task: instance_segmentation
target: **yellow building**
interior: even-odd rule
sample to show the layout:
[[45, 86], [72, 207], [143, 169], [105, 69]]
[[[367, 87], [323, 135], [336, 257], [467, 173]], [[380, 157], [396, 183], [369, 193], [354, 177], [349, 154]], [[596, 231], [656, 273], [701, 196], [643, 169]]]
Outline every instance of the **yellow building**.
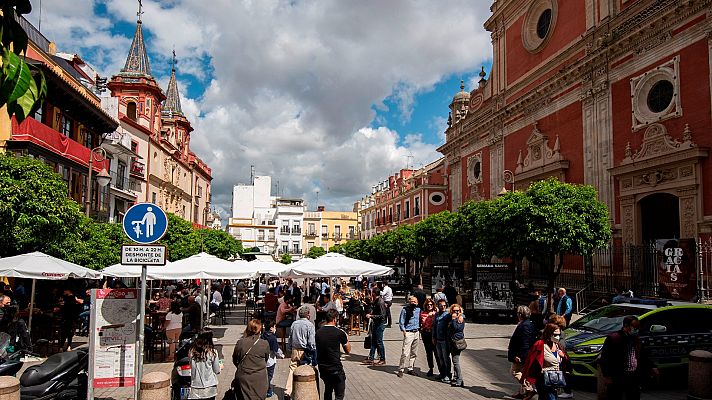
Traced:
[[346, 243], [349, 240], [354, 240], [359, 238], [359, 228], [360, 222], [356, 211], [349, 212], [337, 211], [325, 211], [320, 206], [320, 210], [315, 212], [305, 212], [304, 216], [303, 239], [303, 248], [306, 255], [313, 246], [319, 246], [328, 252], [334, 245]]

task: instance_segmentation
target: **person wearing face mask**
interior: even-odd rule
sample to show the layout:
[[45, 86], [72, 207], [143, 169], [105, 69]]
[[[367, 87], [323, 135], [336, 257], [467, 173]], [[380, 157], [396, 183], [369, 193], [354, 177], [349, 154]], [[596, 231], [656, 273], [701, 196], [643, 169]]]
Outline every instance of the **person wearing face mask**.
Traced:
[[[568, 359], [566, 354], [559, 344], [561, 333], [561, 329], [556, 325], [552, 323], [547, 323], [544, 328], [541, 339], [534, 343], [529, 352], [526, 360], [522, 369], [522, 381], [527, 380], [530, 384], [536, 388], [539, 399], [546, 400], [553, 400], [557, 399], [557, 387], [547, 386], [545, 376], [550, 371], [560, 371], [560, 364]], [[535, 396], [533, 392], [524, 398], [528, 400]]]
[[622, 329], [609, 335], [605, 341], [601, 353], [599, 364], [606, 389], [605, 400], [622, 400], [624, 393], [627, 400], [638, 400], [640, 396], [640, 381], [651, 376], [656, 379], [659, 375], [659, 371], [648, 356], [638, 337], [640, 327], [640, 323], [637, 317], [631, 315], [624, 317]]
[[420, 316], [421, 310], [418, 306], [418, 299], [414, 296], [410, 296], [407, 305], [401, 311], [399, 319], [399, 323], [400, 329], [403, 334], [403, 341], [399, 369], [397, 372], [398, 377], [402, 377], [406, 366], [408, 375], [415, 375], [414, 367], [417, 356], [417, 351], [419, 340]]

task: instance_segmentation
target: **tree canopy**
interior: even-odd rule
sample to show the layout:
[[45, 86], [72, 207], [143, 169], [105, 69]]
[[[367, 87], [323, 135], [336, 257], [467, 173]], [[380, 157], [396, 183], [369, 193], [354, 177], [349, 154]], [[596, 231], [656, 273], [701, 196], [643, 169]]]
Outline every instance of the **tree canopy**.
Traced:
[[307, 257], [312, 258], [317, 258], [327, 253], [326, 252], [321, 246], [314, 246], [307, 252]]

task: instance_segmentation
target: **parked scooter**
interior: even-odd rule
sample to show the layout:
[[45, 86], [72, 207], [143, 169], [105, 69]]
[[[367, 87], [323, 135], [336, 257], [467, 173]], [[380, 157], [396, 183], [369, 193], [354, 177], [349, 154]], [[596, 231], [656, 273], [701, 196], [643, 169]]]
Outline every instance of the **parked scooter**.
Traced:
[[88, 348], [80, 348], [72, 351], [54, 354], [49, 357], [41, 364], [29, 367], [20, 377], [21, 400], [47, 400], [51, 399], [62, 400], [68, 400], [73, 399], [86, 400], [88, 379], [87, 373], [89, 364]]
[[15, 376], [23, 366], [22, 357], [24, 352], [9, 353], [10, 348], [11, 336], [4, 332], [0, 332], [0, 376]]
[[183, 334], [176, 348], [175, 359], [171, 375], [172, 400], [183, 400], [187, 399], [190, 391], [191, 383], [191, 366], [189, 354], [190, 349], [196, 337], [196, 334]]

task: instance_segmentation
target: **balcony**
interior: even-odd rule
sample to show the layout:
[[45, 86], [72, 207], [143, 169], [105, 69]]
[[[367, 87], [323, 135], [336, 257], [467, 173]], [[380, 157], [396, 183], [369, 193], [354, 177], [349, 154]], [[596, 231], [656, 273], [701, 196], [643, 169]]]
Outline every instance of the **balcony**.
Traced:
[[257, 237], [257, 241], [263, 241], [265, 240], [265, 236], [263, 235], [258, 235]]
[[[12, 133], [11, 140], [18, 142], [30, 142], [38, 146], [46, 149], [64, 158], [75, 162], [88, 168], [88, 163], [91, 153], [90, 149], [44, 124], [30, 117], [25, 119], [22, 124], [18, 124], [16, 120], [12, 117]], [[95, 172], [99, 172], [103, 169], [109, 169], [109, 159], [99, 162], [94, 162], [93, 167]]]
[[123, 191], [135, 192], [140, 192], [141, 187], [139, 181], [130, 178], [124, 175], [119, 176], [115, 171], [110, 172], [111, 180], [111, 184], [113, 188]]
[[328, 239], [328, 233], [322, 233], [321, 236], [322, 239]]
[[300, 228], [296, 227], [295, 226], [292, 230], [292, 235], [301, 235], [301, 231], [302, 232]]
[[306, 232], [306, 236], [309, 237], [313, 237], [317, 236], [317, 234], [315, 230], [309, 230]]
[[280, 234], [287, 234], [287, 236], [291, 232], [289, 227], [283, 227], [281, 228], [280, 229]]
[[130, 175], [141, 178], [144, 178], [145, 170], [145, 165], [137, 160], [133, 159], [135, 160], [132, 160], [129, 172], [130, 172]]
[[354, 233], [348, 233], [347, 238], [347, 239], [352, 240], [354, 240], [356, 237]]
[[342, 234], [340, 233], [334, 233], [334, 240], [338, 240], [337, 241], [342, 239]]

